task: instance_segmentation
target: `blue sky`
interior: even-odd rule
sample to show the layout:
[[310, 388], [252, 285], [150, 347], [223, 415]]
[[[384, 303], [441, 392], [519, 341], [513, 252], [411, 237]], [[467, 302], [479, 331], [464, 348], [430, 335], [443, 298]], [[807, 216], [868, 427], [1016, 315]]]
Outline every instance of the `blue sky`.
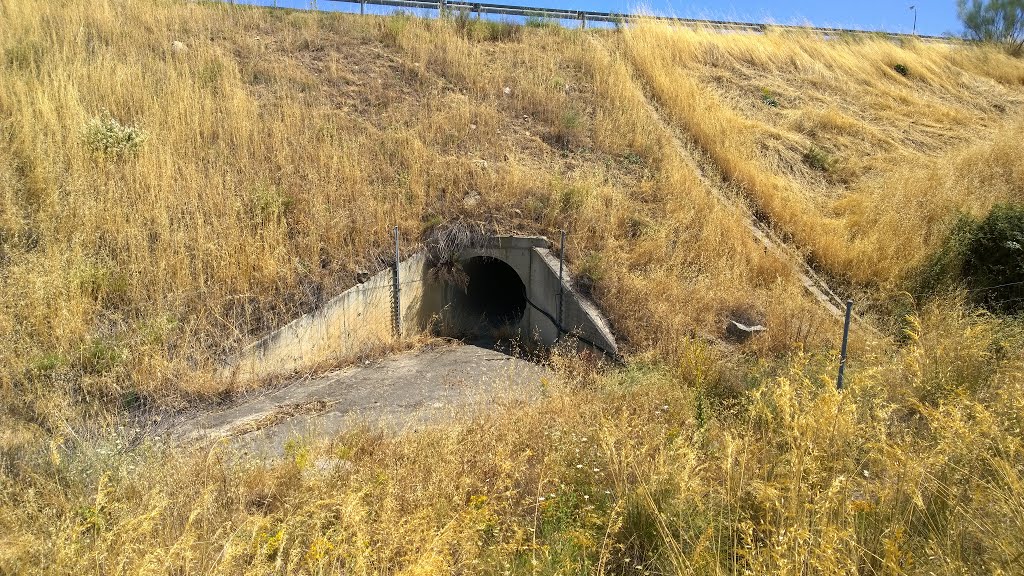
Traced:
[[[649, 4], [651, 10], [657, 13], [664, 12], [675, 16], [789, 24], [805, 24], [898, 32], [911, 32], [914, 14], [908, 7], [916, 4], [918, 16], [918, 33], [940, 35], [946, 32], [959, 32], [960, 28], [954, 0], [894, 1], [879, 0], [825, 1], [804, 0], [776, 1], [736, 0], [698, 2], [690, 1], [652, 0]], [[618, 11], [631, 4], [625, 1], [609, 0], [565, 0], [576, 5], [600, 5], [599, 10]]]
[[[688, 0], [484, 0], [495, 3], [631, 13], [643, 9], [655, 13], [682, 17], [790, 24], [804, 24], [896, 32], [911, 32], [915, 15], [908, 7], [916, 4], [918, 16], [917, 29], [920, 34], [941, 35], [950, 32], [958, 34], [961, 28], [957, 18], [955, 0], [909, 0], [896, 2], [879, 0], [818, 1], [810, 0], [771, 1], [741, 0], [708, 0], [703, 2]], [[352, 12], [350, 4], [318, 0], [319, 9], [344, 9]], [[281, 5], [309, 7], [309, 0], [278, 0]], [[253, 3], [266, 4], [274, 0], [247, 0]]]

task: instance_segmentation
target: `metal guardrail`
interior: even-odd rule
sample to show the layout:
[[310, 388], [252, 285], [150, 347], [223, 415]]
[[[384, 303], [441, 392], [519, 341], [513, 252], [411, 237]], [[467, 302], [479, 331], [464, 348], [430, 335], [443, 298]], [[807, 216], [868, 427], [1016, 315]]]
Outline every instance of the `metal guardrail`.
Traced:
[[772, 30], [782, 30], [812, 32], [828, 36], [851, 35], [877, 35], [886, 37], [948, 42], [953, 39], [947, 37], [826, 27], [814, 27], [715, 20], [695, 19], [580, 10], [520, 6], [490, 3], [440, 0], [325, 0], [330, 2], [354, 4], [360, 5], [360, 13], [365, 14], [366, 5], [416, 9], [437, 10], [439, 14], [450, 12], [462, 12], [479, 16], [485, 14], [541, 18], [553, 20], [577, 20], [583, 28], [590, 22], [600, 22], [622, 24], [632, 20], [653, 20], [687, 26], [709, 28], [717, 30], [762, 33]]

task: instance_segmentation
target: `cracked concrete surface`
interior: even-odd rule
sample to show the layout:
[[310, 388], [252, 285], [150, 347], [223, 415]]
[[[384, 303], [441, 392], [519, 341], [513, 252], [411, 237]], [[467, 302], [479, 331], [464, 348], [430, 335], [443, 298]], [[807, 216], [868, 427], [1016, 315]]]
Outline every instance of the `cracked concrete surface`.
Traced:
[[424, 351], [411, 351], [368, 364], [355, 366], [314, 378], [306, 378], [279, 389], [247, 398], [227, 407], [209, 410], [177, 424], [170, 435], [189, 442], [226, 439], [234, 446], [256, 454], [280, 454], [289, 438], [314, 434], [330, 434], [358, 424], [374, 425], [398, 431], [467, 417], [479, 411], [490, 411], [530, 401], [539, 397], [545, 384], [553, 375], [545, 367], [492, 350], [466, 344]]

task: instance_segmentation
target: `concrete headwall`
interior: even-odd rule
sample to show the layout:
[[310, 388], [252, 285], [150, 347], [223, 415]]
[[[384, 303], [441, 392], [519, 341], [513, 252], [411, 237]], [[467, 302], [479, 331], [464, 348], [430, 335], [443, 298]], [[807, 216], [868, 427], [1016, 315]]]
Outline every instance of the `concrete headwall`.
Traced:
[[[553, 345], [560, 336], [559, 328], [551, 319], [559, 320], [559, 259], [550, 251], [550, 242], [544, 237], [497, 237], [485, 246], [467, 249], [460, 255], [463, 261], [480, 256], [499, 259], [509, 265], [516, 271], [526, 288], [526, 295], [529, 302], [519, 326], [520, 332], [525, 336], [533, 338], [546, 345]], [[563, 291], [561, 319], [562, 328], [567, 332], [581, 336], [608, 352], [617, 353], [617, 345], [607, 322], [597, 308], [588, 300], [574, 290], [570, 272], [564, 266], [561, 285]], [[450, 294], [445, 300], [451, 301]]]
[[[398, 338], [394, 330], [393, 309], [393, 269], [386, 269], [330, 300], [318, 310], [299, 318], [254, 343], [229, 360], [219, 373], [220, 378], [242, 381], [312, 371], [320, 367], [345, 361], [371, 350], [393, 344]], [[467, 249], [460, 256], [463, 261], [479, 256], [501, 260], [515, 270], [525, 287], [528, 303], [517, 328], [520, 335], [551, 346], [562, 334], [555, 322], [559, 317], [559, 289], [564, 290], [560, 323], [565, 332], [576, 334], [607, 352], [617, 353], [617, 345], [606, 321], [594, 305], [573, 290], [569, 271], [565, 269], [560, 287], [558, 258], [551, 253], [548, 240], [538, 237], [501, 237], [492, 239], [486, 246]], [[441, 285], [431, 281], [427, 259], [423, 254], [417, 254], [399, 264], [402, 336], [412, 336], [423, 332], [435, 318], [444, 321], [453, 317], [454, 287]]]

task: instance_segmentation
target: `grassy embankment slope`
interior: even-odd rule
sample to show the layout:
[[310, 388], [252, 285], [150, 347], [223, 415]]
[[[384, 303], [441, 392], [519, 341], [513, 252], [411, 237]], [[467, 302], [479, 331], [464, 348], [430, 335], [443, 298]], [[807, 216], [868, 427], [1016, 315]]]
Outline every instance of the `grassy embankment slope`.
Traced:
[[[846, 395], [831, 390], [837, 327], [798, 288], [786, 264], [756, 245], [720, 193], [751, 206], [827, 274], [883, 304], [909, 289], [962, 210], [982, 216], [994, 202], [1020, 202], [1024, 169], [1020, 140], [1024, 63], [991, 49], [858, 39], [826, 41], [798, 34], [724, 35], [641, 24], [617, 33], [396, 18], [365, 18], [171, 2], [106, 1], [47, 4], [2, 0], [0, 4], [0, 411], [0, 569], [55, 572], [264, 573], [276, 569], [314, 573], [559, 572], [984, 573], [1022, 570], [1022, 339], [1017, 322], [975, 314], [954, 299], [919, 304], [904, 336], [888, 342], [857, 336]], [[358, 430], [313, 446], [294, 446], [282, 464], [238, 463], [219, 450], [169, 452], [148, 443], [131, 448], [116, 430], [80, 439], [81, 421], [117, 423], [121, 405], [178, 406], [231, 391], [209, 376], [215, 359], [352, 283], [356, 269], [378, 267], [393, 223], [409, 238], [453, 217], [485, 220], [504, 230], [550, 234], [570, 227], [572, 265], [595, 279], [596, 295], [628, 346], [629, 367], [600, 374], [563, 354], [547, 400], [505, 414], [393, 438]], [[90, 149], [82, 130], [104, 113], [149, 134], [137, 152], [119, 156]], [[718, 343], [723, 317], [739, 311], [761, 317], [771, 329], [766, 336], [740, 348]]]

